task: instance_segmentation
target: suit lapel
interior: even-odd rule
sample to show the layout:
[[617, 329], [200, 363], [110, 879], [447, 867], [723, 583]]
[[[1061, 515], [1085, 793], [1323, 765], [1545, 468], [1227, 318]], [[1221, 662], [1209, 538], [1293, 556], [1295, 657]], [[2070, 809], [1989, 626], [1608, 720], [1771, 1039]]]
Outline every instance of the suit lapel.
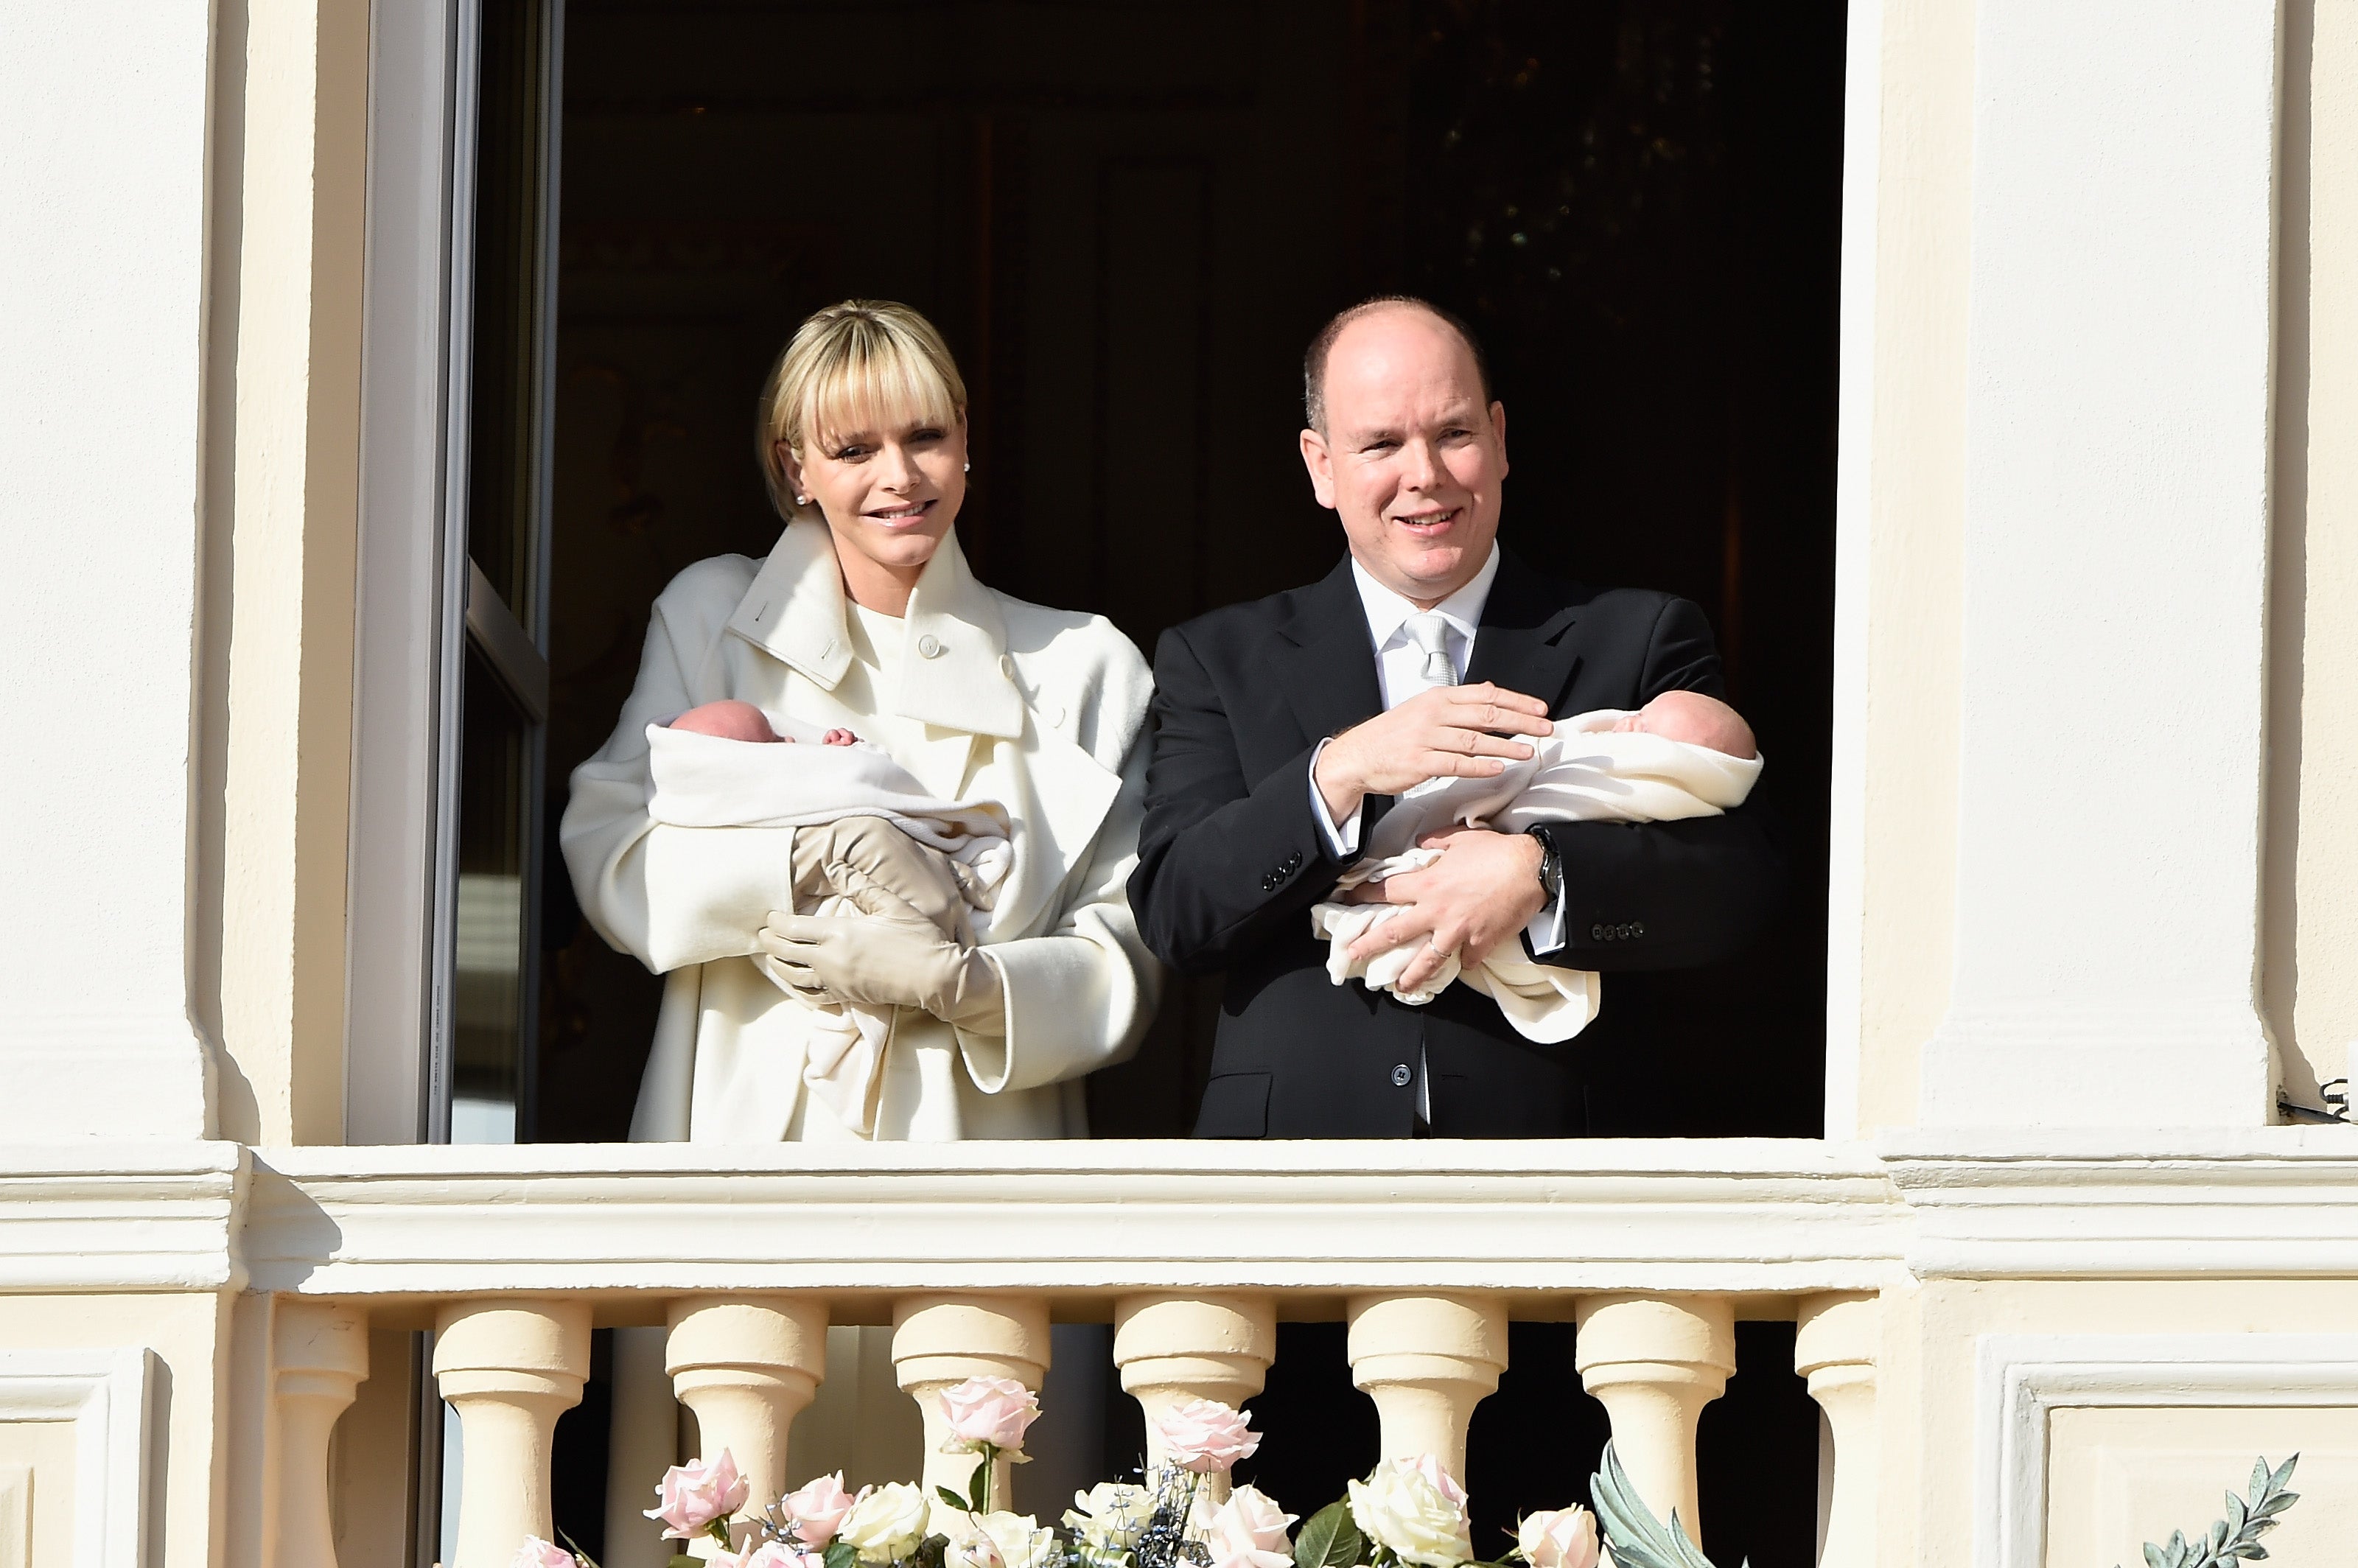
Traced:
[[1466, 679], [1468, 685], [1486, 681], [1542, 699], [1555, 715], [1580, 662], [1574, 639], [1566, 634], [1579, 617], [1577, 605], [1567, 605], [1563, 588], [1541, 576], [1512, 553], [1505, 553], [1485, 607]]
[[1375, 658], [1366, 617], [1347, 557], [1328, 577], [1300, 594], [1293, 618], [1278, 629], [1289, 646], [1280, 651], [1274, 674], [1301, 727], [1305, 743], [1313, 743], [1382, 711]]

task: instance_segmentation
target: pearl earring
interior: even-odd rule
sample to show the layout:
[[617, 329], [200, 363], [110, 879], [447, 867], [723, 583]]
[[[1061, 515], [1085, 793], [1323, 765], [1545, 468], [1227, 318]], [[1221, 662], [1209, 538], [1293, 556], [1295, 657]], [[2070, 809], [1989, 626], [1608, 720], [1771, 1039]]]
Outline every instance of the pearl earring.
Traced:
[[810, 498], [806, 494], [797, 492], [795, 499], [797, 505], [807, 505]]
[[962, 462], [962, 472], [971, 472], [971, 465], [970, 461]]

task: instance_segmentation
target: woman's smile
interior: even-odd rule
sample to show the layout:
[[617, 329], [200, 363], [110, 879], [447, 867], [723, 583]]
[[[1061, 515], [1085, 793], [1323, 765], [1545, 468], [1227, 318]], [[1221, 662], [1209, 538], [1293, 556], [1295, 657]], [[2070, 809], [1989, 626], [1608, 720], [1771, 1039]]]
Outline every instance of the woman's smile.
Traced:
[[870, 509], [863, 514], [870, 520], [888, 527], [907, 527], [922, 524], [938, 503], [938, 498], [929, 498], [923, 501]]

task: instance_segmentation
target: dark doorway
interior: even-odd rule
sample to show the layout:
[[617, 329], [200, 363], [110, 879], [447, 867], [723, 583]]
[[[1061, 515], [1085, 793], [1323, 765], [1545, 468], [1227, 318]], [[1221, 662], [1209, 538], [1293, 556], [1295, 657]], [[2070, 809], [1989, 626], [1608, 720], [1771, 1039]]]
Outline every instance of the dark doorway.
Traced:
[[[604, 740], [633, 677], [651, 600], [674, 572], [716, 552], [764, 555], [779, 532], [752, 461], [752, 404], [769, 358], [809, 309], [853, 294], [906, 300], [946, 330], [974, 390], [974, 490], [958, 532], [983, 579], [1026, 599], [1104, 611], [1150, 653], [1162, 629], [1206, 608], [1310, 581], [1338, 557], [1339, 530], [1312, 502], [1295, 451], [1302, 347], [1329, 313], [1373, 292], [1416, 291], [1459, 310], [1487, 340], [1510, 422], [1506, 543], [1559, 576], [1672, 590], [1700, 602], [1719, 630], [1733, 691], [1770, 759], [1762, 791], [1789, 827], [1793, 880], [1787, 914], [1752, 954], [1715, 973], [1615, 979], [1611, 999], [1650, 1018], [1650, 1034], [1593, 1066], [1600, 1133], [1818, 1136], [1821, 1119], [1844, 0], [1738, 6], [1734, 0], [568, 0], [565, 12], [547, 598], [546, 825], [557, 821], [569, 771]], [[539, 887], [538, 1045], [524, 1138], [590, 1141], [624, 1137], [660, 985], [586, 928], [559, 873]], [[1736, 1453], [1776, 1455], [1776, 1507], [1706, 1487], [1758, 1568], [1810, 1562], [1816, 1418], [1790, 1375], [1789, 1331], [1746, 1334], [1743, 1376], [1706, 1424], [1704, 1464], [1716, 1478]], [[1519, 1325], [1510, 1383], [1476, 1422], [1473, 1449], [1488, 1551], [1514, 1509], [1562, 1503], [1586, 1476], [1523, 1475], [1517, 1463], [1601, 1442], [1600, 1413], [1576, 1397], [1564, 1330]], [[1139, 1059], [1090, 1083], [1091, 1119], [1100, 1137], [1183, 1133], [1206, 1058], [1217, 981], [1174, 989]], [[1299, 1378], [1264, 1401], [1273, 1463], [1367, 1422], [1331, 1328], [1288, 1329]]]
[[[853, 294], [905, 299], [945, 328], [975, 390], [975, 490], [959, 533], [984, 579], [1024, 598], [1105, 611], [1149, 652], [1162, 628], [1207, 607], [1310, 580], [1337, 557], [1339, 531], [1311, 501], [1294, 450], [1301, 347], [1326, 314], [1371, 292], [1412, 289], [1459, 309], [1486, 338], [1510, 420], [1506, 541], [1559, 576], [1674, 590], [1702, 603], [1719, 631], [1734, 691], [1771, 759], [1762, 788], [1791, 830], [1794, 894], [1774, 935], [1718, 974], [1617, 978], [1613, 1000], [1650, 1018], [1651, 1037], [1594, 1065], [1600, 1133], [1817, 1135], [1821, 1127], [1843, 3], [1737, 7], [1731, 0], [1290, 0], [1241, 4], [571, 0], [566, 10], [545, 820], [555, 823], [569, 770], [604, 739], [633, 675], [649, 601], [674, 571], [718, 551], [763, 555], [778, 532], [751, 461], [751, 409], [767, 360], [809, 308]], [[656, 1005], [657, 983], [577, 920], [561, 874], [545, 882], [537, 1138], [622, 1137]], [[1099, 1136], [1184, 1132], [1207, 1049], [1215, 983], [1174, 989], [1146, 1050], [1089, 1086]]]

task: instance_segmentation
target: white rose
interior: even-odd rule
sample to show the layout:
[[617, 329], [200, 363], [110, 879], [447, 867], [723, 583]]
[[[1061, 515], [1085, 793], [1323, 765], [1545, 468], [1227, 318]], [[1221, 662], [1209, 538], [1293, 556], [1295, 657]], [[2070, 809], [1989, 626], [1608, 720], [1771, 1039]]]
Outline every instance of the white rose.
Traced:
[[904, 1483], [888, 1483], [867, 1490], [843, 1517], [837, 1530], [837, 1540], [854, 1547], [864, 1563], [885, 1563], [907, 1557], [927, 1533], [930, 1509], [921, 1487]]
[[1365, 1535], [1408, 1562], [1437, 1568], [1450, 1568], [1471, 1559], [1470, 1527], [1463, 1491], [1430, 1454], [1417, 1460], [1395, 1459], [1380, 1464], [1367, 1480], [1348, 1483], [1348, 1502], [1354, 1522]]
[[1300, 1517], [1284, 1511], [1271, 1498], [1249, 1486], [1240, 1486], [1202, 1522], [1201, 1534], [1213, 1555], [1217, 1568], [1290, 1568], [1293, 1562], [1287, 1529]]
[[1033, 1517], [1005, 1512], [990, 1512], [978, 1518], [981, 1530], [997, 1549], [998, 1559], [1004, 1568], [1045, 1568], [1055, 1560], [1055, 1540], [1052, 1530], [1039, 1526]]
[[1134, 1549], [1155, 1509], [1154, 1496], [1142, 1487], [1106, 1481], [1083, 1493], [1075, 1493], [1075, 1508], [1065, 1514], [1063, 1521], [1083, 1542], [1101, 1550], [1127, 1551]]

